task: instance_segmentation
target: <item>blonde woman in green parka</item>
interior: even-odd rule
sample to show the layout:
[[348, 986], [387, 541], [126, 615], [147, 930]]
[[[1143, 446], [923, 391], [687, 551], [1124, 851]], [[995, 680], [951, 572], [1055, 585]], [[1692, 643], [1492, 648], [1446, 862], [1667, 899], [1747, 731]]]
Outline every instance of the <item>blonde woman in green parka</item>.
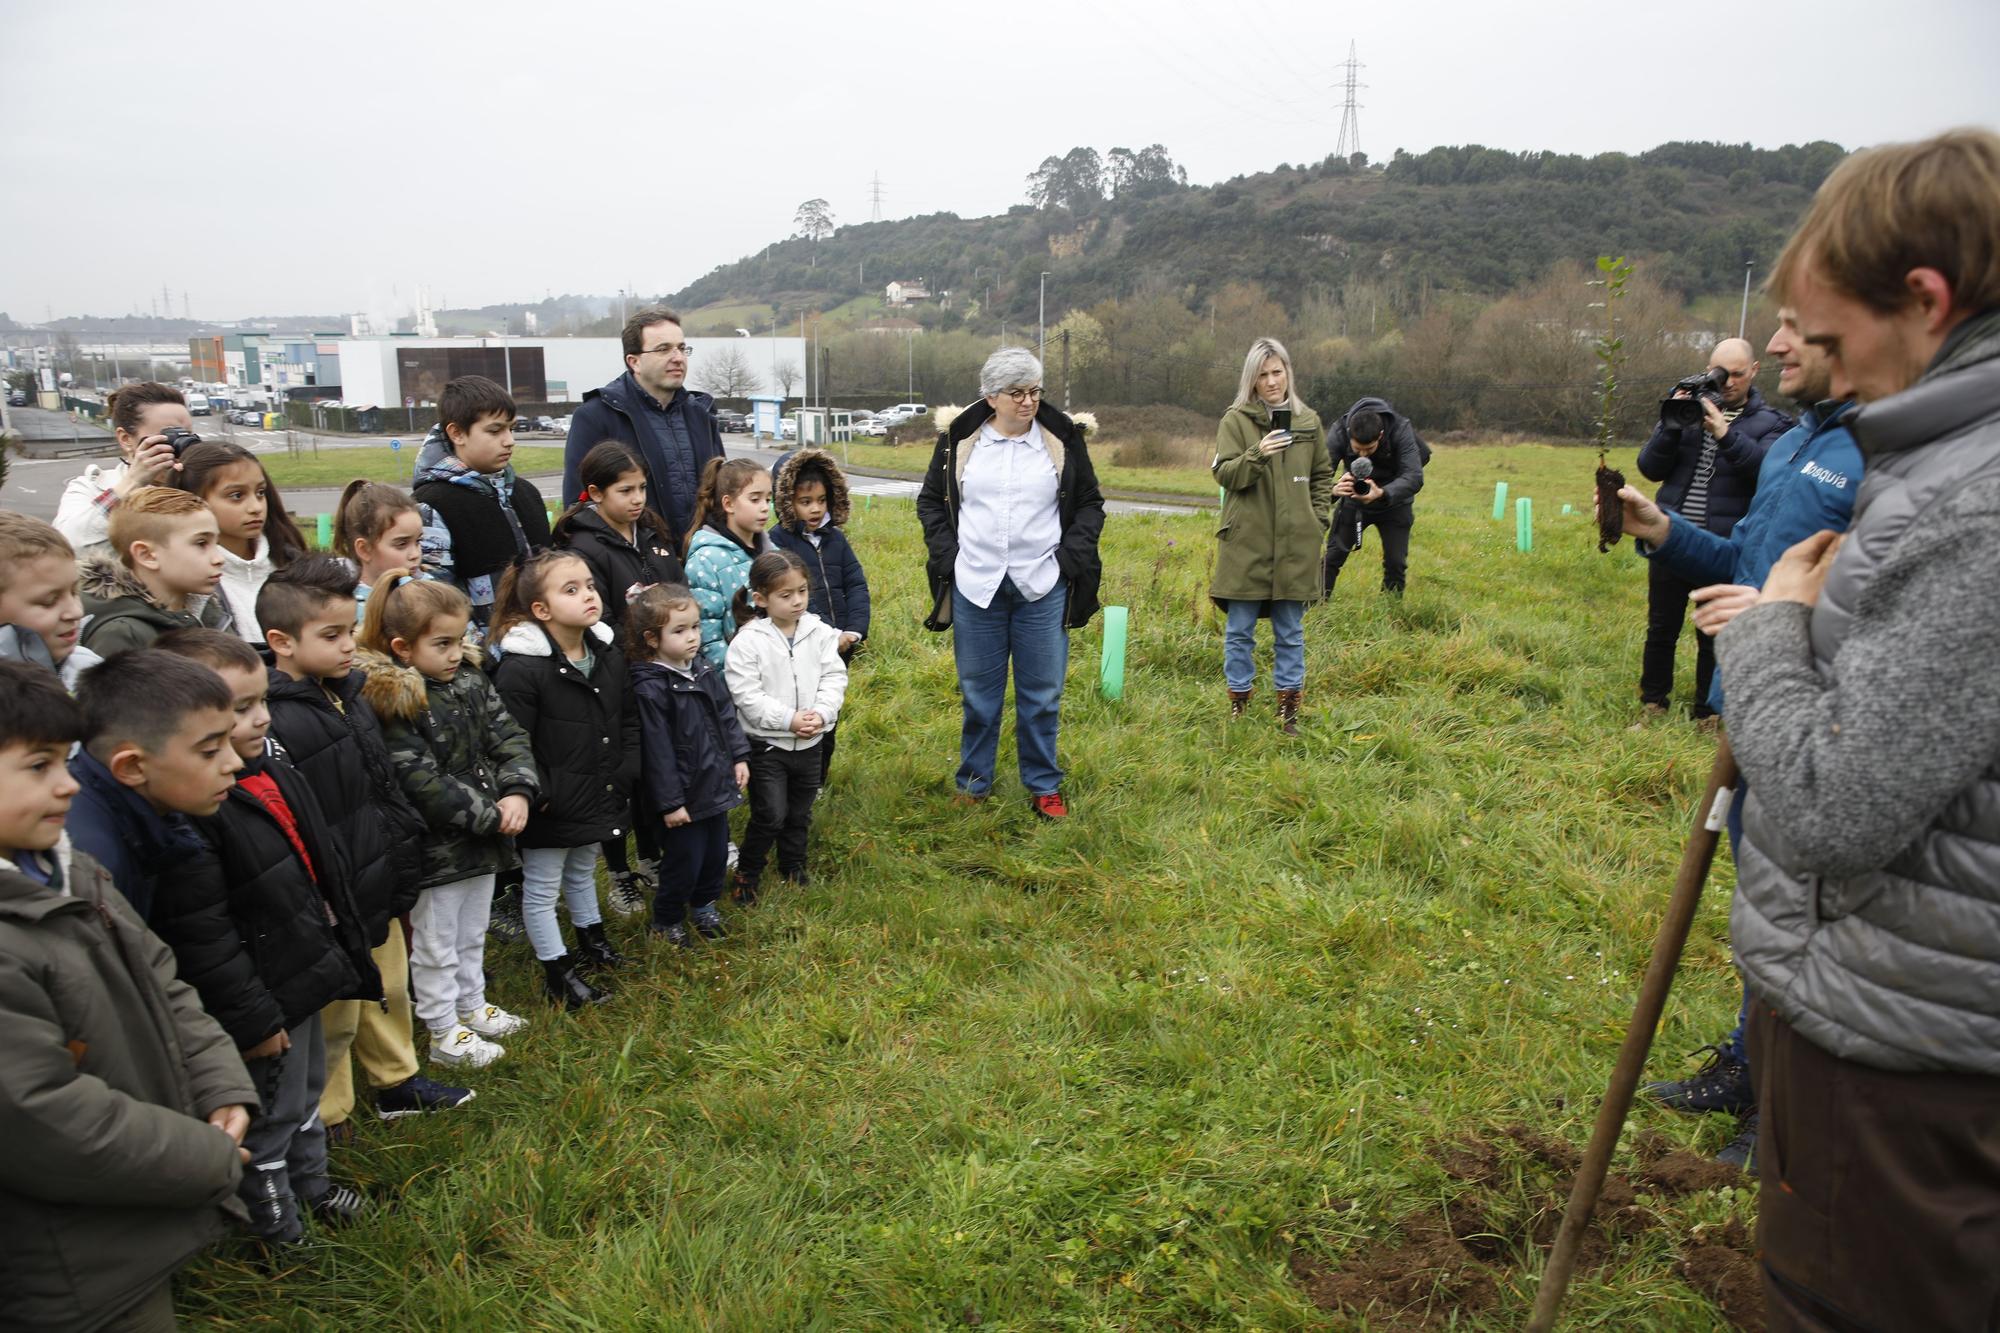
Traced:
[[1221, 421], [1211, 473], [1224, 492], [1211, 597], [1225, 612], [1224, 668], [1232, 720], [1243, 715], [1255, 684], [1254, 645], [1257, 620], [1268, 617], [1272, 623], [1277, 714], [1284, 734], [1296, 736], [1304, 679], [1303, 615], [1307, 605], [1323, 597], [1322, 556], [1330, 520], [1334, 471], [1320, 418], [1297, 397], [1289, 352], [1276, 339], [1258, 338], [1248, 351], [1237, 396]]

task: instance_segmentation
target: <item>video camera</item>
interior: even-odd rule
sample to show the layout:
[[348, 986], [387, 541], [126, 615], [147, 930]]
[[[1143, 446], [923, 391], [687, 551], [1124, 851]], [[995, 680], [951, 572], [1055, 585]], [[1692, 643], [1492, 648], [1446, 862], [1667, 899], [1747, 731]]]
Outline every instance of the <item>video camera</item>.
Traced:
[[[1677, 381], [1671, 394], [1660, 403], [1660, 418], [1663, 425], [1677, 429], [1698, 426], [1705, 416], [1701, 405], [1704, 400], [1720, 404], [1722, 391], [1728, 382], [1728, 372], [1719, 367], [1712, 367], [1702, 372]], [[1686, 397], [1671, 396], [1685, 392]]]
[[1358, 499], [1360, 484], [1371, 480], [1374, 470], [1372, 459], [1365, 457], [1356, 457], [1348, 465], [1348, 474], [1354, 484]]

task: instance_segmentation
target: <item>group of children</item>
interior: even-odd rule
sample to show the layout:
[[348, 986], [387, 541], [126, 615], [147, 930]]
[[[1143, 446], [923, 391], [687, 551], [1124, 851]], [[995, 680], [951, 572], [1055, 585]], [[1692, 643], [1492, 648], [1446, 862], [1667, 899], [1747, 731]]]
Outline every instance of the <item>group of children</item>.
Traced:
[[[800, 450], [771, 473], [748, 459], [713, 460], [703, 474], [690, 531], [676, 535], [648, 504], [646, 469], [622, 443], [601, 443], [582, 460], [582, 492], [552, 526], [538, 491], [511, 469], [513, 402], [497, 383], [472, 377], [447, 384], [412, 490], [358, 480], [340, 498], [333, 555], [311, 552], [254, 452], [169, 434], [192, 425], [174, 389], [147, 383], [120, 392], [111, 409], [126, 462], [72, 482], [55, 525], [0, 510], [0, 792], [0, 1199], [0, 1280], [32, 1327], [172, 1320], [166, 1279], [231, 1216], [269, 1246], [360, 1216], [368, 1201], [331, 1177], [328, 1148], [350, 1136], [356, 1059], [384, 1119], [463, 1105], [474, 1092], [419, 1073], [418, 1022], [434, 1069], [484, 1068], [531, 1022], [489, 998], [485, 946], [500, 891], [518, 884], [520, 928], [541, 965], [543, 994], [561, 1010], [603, 1003], [622, 957], [606, 933], [595, 881], [603, 857], [619, 911], [650, 905], [652, 932], [675, 947], [724, 938], [723, 893], [750, 904], [774, 849], [781, 878], [804, 885], [811, 809], [827, 775], [851, 657], [869, 630], [868, 584], [845, 534], [847, 483], [830, 455]], [[730, 843], [730, 811], [749, 802], [740, 851]]]

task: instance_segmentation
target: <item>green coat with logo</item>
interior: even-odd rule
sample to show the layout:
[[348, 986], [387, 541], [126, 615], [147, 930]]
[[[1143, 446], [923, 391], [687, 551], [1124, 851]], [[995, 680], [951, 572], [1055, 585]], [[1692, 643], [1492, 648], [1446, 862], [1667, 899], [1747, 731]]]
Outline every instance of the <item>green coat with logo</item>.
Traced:
[[1335, 476], [1323, 428], [1315, 412], [1303, 407], [1294, 410], [1289, 448], [1265, 458], [1258, 443], [1272, 428], [1269, 407], [1255, 400], [1227, 411], [1219, 427], [1211, 471], [1223, 492], [1215, 569], [1210, 596], [1217, 601], [1318, 601], [1322, 596], [1322, 556], [1331, 516]]

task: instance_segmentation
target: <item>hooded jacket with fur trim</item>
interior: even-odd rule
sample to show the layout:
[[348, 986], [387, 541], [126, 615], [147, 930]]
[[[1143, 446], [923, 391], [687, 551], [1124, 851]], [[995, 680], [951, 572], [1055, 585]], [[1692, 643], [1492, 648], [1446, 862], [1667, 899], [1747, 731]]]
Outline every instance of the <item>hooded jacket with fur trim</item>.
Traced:
[[[871, 597], [865, 574], [844, 529], [852, 513], [848, 481], [830, 452], [810, 447], [779, 458], [774, 471], [774, 495], [777, 523], [769, 534], [774, 546], [801, 556], [809, 573], [809, 610], [841, 633], [851, 632], [867, 638], [871, 617]], [[819, 527], [807, 530], [797, 516], [794, 498], [800, 470], [810, 464], [826, 475], [828, 511]]]
[[494, 678], [503, 702], [530, 738], [542, 785], [518, 844], [524, 847], [573, 848], [623, 836], [630, 829], [631, 793], [639, 773], [639, 730], [636, 709], [630, 706], [627, 664], [609, 627], [600, 622], [589, 629], [587, 642], [593, 657], [588, 672], [561, 652], [547, 630], [536, 622], [512, 625], [501, 638]]
[[480, 665], [480, 652], [471, 646], [451, 680], [441, 682], [381, 654], [364, 649], [359, 658], [368, 675], [362, 694], [378, 717], [402, 792], [423, 818], [427, 829], [419, 887], [425, 889], [511, 868], [519, 862], [508, 840], [500, 835], [498, 801], [509, 795], [523, 795], [532, 809], [540, 788], [530, 739]]
[[138, 577], [118, 560], [102, 556], [85, 561], [79, 569], [79, 586], [87, 617], [78, 641], [103, 658], [127, 649], [147, 647], [162, 634], [177, 628], [203, 627], [229, 631], [234, 621], [220, 596], [190, 596], [186, 611], [172, 611], [158, 604]]

